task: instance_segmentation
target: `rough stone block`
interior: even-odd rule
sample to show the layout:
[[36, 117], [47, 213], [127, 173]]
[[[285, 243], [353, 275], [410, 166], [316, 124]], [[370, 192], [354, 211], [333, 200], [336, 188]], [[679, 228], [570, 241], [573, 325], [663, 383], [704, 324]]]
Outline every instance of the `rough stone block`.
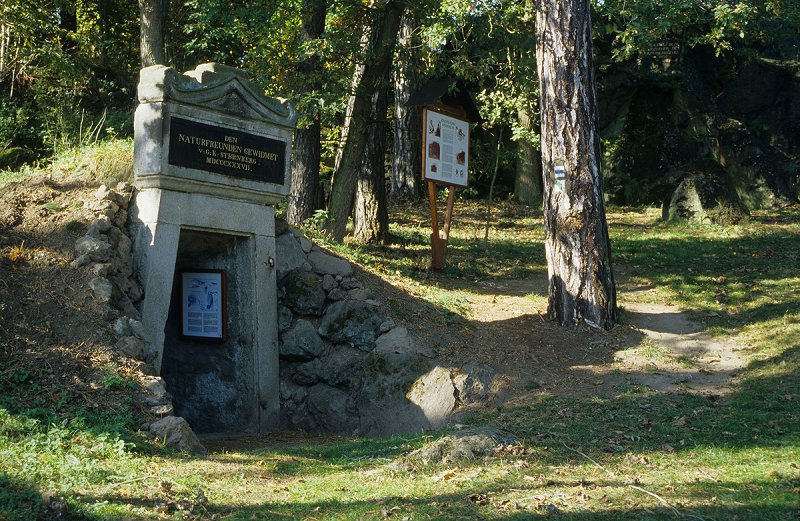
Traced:
[[322, 336], [337, 344], [349, 344], [365, 351], [370, 351], [374, 348], [375, 342], [380, 325], [384, 320], [374, 307], [359, 301], [338, 301], [329, 307], [320, 325], [319, 332]]
[[352, 267], [349, 262], [343, 259], [326, 254], [320, 251], [313, 251], [308, 254], [308, 261], [312, 266], [314, 271], [320, 275], [329, 274], [335, 276], [339, 275], [346, 276], [352, 274]]

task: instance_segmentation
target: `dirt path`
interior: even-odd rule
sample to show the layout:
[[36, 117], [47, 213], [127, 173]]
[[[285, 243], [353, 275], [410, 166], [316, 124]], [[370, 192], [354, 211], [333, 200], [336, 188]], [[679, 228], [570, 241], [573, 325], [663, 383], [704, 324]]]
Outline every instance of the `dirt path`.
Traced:
[[598, 332], [586, 327], [564, 329], [545, 319], [546, 309], [546, 278], [478, 282], [471, 288], [458, 288], [468, 292], [470, 327], [461, 333], [469, 338], [439, 350], [445, 357], [458, 361], [473, 360], [491, 365], [506, 376], [510, 385], [506, 398], [512, 398], [516, 390], [539, 389], [556, 394], [574, 395], [579, 394], [613, 395], [632, 385], [645, 386], [661, 392], [687, 391], [708, 394], [725, 394], [734, 382], [738, 372], [747, 361], [734, 346], [703, 333], [704, 325], [690, 321], [687, 313], [675, 307], [655, 304], [638, 304], [627, 299], [628, 293], [621, 292], [619, 298], [625, 309], [625, 323], [608, 332]]

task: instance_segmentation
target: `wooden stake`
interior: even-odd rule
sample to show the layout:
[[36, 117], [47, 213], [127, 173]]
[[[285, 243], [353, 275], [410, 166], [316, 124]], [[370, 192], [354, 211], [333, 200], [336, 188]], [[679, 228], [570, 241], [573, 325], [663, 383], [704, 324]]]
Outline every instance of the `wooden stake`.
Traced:
[[443, 269], [444, 265], [444, 251], [442, 245], [442, 241], [440, 238], [438, 218], [436, 184], [432, 181], [428, 181], [428, 188], [432, 222], [432, 230], [431, 239], [432, 253], [431, 268], [437, 270]]
[[455, 187], [451, 185], [448, 186], [448, 196], [446, 208], [444, 227], [444, 236], [440, 237], [440, 232], [438, 219], [437, 198], [437, 191], [435, 182], [428, 180], [428, 188], [431, 211], [432, 223], [432, 232], [431, 236], [432, 254], [431, 269], [440, 270], [444, 268], [447, 247], [452, 219], [455, 195]]

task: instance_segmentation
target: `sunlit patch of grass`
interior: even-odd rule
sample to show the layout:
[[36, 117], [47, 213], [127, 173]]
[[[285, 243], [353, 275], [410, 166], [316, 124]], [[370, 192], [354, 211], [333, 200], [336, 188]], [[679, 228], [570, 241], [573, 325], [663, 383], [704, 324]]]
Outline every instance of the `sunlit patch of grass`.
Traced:
[[[112, 184], [122, 181], [132, 182], [133, 176], [133, 139], [107, 139], [82, 146], [65, 149], [55, 156], [51, 162], [43, 164], [25, 165], [20, 169], [12, 171], [0, 171], [0, 187], [11, 182], [41, 175], [48, 175], [57, 180], [66, 178], [77, 179], [87, 183]], [[50, 211], [55, 211], [59, 209], [44, 208]]]

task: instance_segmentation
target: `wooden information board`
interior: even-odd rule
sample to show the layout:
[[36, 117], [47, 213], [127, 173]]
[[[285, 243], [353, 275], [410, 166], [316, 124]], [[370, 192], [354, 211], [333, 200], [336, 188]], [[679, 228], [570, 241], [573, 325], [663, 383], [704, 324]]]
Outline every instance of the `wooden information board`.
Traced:
[[426, 180], [447, 184], [462, 186], [468, 186], [469, 156], [469, 125], [468, 121], [425, 108], [423, 114], [424, 131], [423, 136], [423, 171]]
[[[447, 106], [437, 106], [437, 108], [423, 108], [422, 113], [423, 132], [422, 141], [422, 167], [428, 187], [432, 221], [432, 232], [431, 236], [432, 254], [431, 268], [438, 270], [443, 269], [452, 219], [455, 196], [455, 187], [460, 186], [468, 187], [469, 171], [469, 121], [463, 118], [464, 112]], [[437, 201], [437, 183], [448, 186], [448, 193], [444, 224], [443, 236], [440, 234]]]

